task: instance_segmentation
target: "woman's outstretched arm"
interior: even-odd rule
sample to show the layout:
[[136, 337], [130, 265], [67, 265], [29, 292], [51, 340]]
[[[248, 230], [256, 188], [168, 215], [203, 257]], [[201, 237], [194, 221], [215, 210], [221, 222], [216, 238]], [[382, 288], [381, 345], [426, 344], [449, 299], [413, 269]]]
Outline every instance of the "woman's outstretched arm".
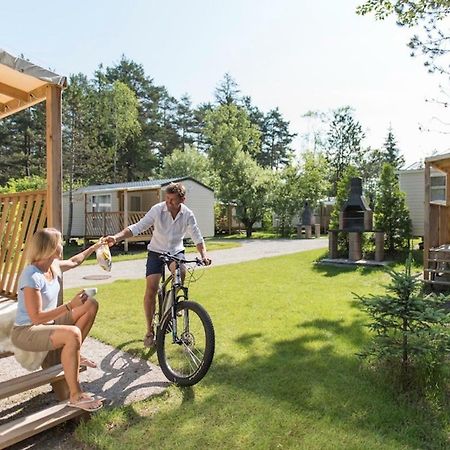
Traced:
[[86, 249], [66, 260], [59, 260], [59, 266], [62, 272], [72, 269], [78, 266], [84, 262], [86, 258], [87, 258], [94, 252], [102, 245], [102, 238], [98, 242], [92, 245]]

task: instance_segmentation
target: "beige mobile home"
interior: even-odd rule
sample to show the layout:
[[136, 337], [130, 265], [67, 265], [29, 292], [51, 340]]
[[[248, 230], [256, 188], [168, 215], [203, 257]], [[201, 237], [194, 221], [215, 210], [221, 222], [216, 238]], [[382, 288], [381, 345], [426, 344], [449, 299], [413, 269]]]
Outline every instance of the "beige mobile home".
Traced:
[[[207, 237], [214, 236], [214, 193], [212, 189], [190, 177], [140, 181], [115, 184], [98, 185], [81, 188], [73, 192], [73, 207], [72, 220], [70, 225], [69, 202], [69, 193], [63, 193], [63, 230], [65, 235], [87, 239], [94, 239], [106, 235], [116, 233], [128, 225], [139, 221], [153, 205], [164, 200], [164, 187], [171, 182], [181, 182], [185, 185], [187, 192], [186, 205], [194, 212], [203, 235]], [[151, 232], [149, 231], [129, 240], [133, 241], [148, 241], [151, 237]]]
[[[406, 202], [410, 213], [410, 217], [412, 221], [414, 236], [424, 236], [425, 206], [425, 172], [424, 168], [413, 168], [399, 171], [399, 182], [400, 188], [406, 195]], [[447, 174], [433, 167], [430, 176], [430, 201], [435, 204], [438, 204], [445, 201], [447, 178]]]

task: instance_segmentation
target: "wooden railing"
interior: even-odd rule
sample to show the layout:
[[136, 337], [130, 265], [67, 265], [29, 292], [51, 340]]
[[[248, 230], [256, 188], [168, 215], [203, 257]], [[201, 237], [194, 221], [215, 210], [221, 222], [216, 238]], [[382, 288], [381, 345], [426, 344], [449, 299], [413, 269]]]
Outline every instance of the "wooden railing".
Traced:
[[[108, 235], [115, 234], [122, 230], [125, 226], [125, 212], [87, 212], [85, 218], [85, 238], [95, 238]], [[128, 221], [127, 225], [138, 222], [147, 212], [135, 211], [128, 211]], [[147, 230], [140, 235], [148, 239], [151, 237], [151, 230]]]
[[0, 294], [10, 298], [17, 298], [17, 294], [18, 276], [22, 270], [25, 264], [24, 249], [36, 230], [45, 226], [47, 217], [46, 196], [46, 191], [35, 191], [7, 194], [0, 194]]

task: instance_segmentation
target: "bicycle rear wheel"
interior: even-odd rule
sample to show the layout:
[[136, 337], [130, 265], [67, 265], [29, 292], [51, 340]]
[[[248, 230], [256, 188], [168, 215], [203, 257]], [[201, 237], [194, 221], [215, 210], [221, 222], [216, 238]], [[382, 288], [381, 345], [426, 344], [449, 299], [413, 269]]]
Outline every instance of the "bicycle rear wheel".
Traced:
[[175, 317], [177, 334], [174, 342], [172, 330], [172, 318], [170, 313], [165, 316], [159, 329], [156, 342], [158, 361], [165, 376], [170, 380], [181, 386], [190, 386], [199, 382], [206, 374], [212, 362], [215, 348], [215, 332], [210, 316], [202, 306], [192, 301], [182, 301], [177, 304]]

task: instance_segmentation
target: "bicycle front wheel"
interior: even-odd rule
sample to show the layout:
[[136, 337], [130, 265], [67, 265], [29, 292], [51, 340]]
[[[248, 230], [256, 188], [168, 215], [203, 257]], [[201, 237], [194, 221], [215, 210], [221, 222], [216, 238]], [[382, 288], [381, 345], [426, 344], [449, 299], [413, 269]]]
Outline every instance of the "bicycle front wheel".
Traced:
[[170, 313], [164, 317], [156, 339], [158, 360], [162, 371], [168, 379], [182, 386], [190, 386], [199, 382], [206, 374], [212, 362], [215, 348], [215, 334], [213, 325], [210, 317], [206, 310], [199, 304], [191, 301], [182, 301], [177, 304], [175, 317], [176, 325], [176, 332], [175, 339], [172, 332], [173, 320]]

